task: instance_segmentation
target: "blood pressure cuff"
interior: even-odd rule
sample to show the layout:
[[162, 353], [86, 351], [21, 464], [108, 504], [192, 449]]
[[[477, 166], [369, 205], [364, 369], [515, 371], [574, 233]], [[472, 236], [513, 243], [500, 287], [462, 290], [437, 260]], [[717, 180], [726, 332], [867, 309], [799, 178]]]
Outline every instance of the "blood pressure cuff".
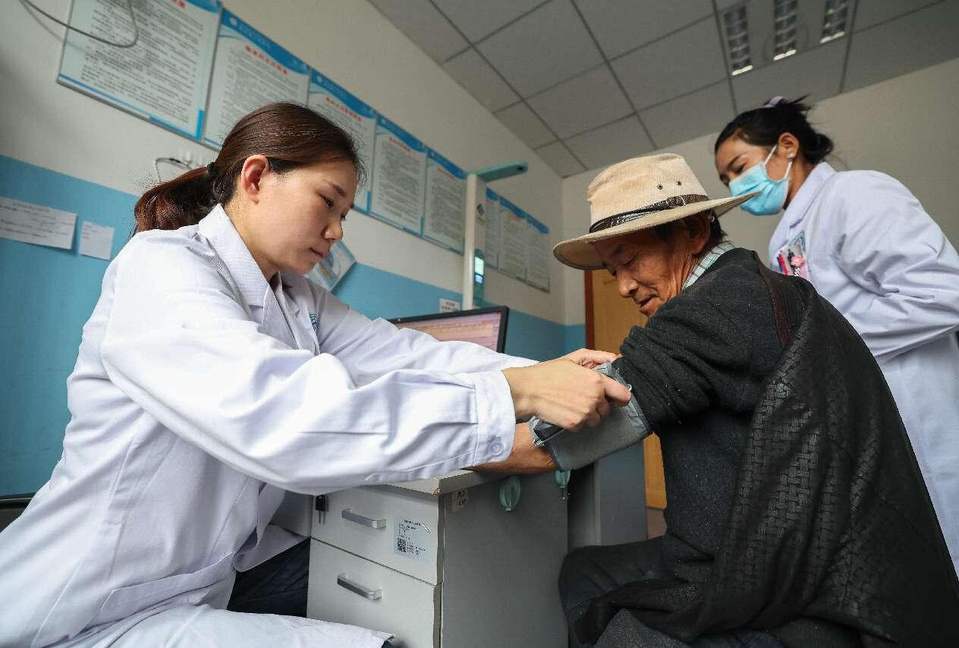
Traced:
[[[590, 464], [603, 457], [641, 441], [651, 433], [648, 423], [634, 395], [626, 406], [619, 407], [613, 406], [608, 414], [597, 427], [584, 429], [578, 432], [569, 432], [553, 424], [534, 416], [529, 421], [535, 444], [546, 449], [550, 454], [558, 469], [563, 470], [577, 469]], [[631, 388], [609, 362], [596, 367], [596, 370]]]

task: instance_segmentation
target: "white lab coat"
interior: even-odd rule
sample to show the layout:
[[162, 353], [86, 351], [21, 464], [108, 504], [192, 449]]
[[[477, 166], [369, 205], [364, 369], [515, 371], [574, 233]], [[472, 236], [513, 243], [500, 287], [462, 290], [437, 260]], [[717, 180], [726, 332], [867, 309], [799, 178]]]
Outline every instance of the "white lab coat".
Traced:
[[787, 208], [769, 244], [771, 267], [781, 271], [777, 258], [782, 249], [804, 242], [806, 272], [819, 293], [833, 304], [857, 330], [878, 361], [896, 401], [915, 452], [954, 563], [959, 572], [959, 324], [959, 255], [907, 187], [885, 174], [871, 171], [837, 172], [824, 162], [816, 166]]
[[[68, 403], [72, 416], [66, 431], [62, 458], [22, 516], [0, 535], [0, 646], [105, 645], [120, 636], [137, 646], [137, 625], [151, 618], [145, 646], [159, 636], [188, 631], [181, 625], [199, 617], [197, 628], [221, 626], [237, 569], [248, 569], [300, 539], [269, 524], [285, 490], [315, 494], [356, 486], [422, 478], [509, 456], [515, 425], [510, 389], [500, 369], [533, 363], [464, 343], [439, 343], [427, 335], [365, 318], [302, 277], [283, 275], [268, 284], [224, 211], [219, 206], [197, 226], [138, 234], [106, 269], [99, 301], [84, 329], [76, 367], [68, 380]], [[379, 646], [390, 634], [314, 621], [307, 635], [281, 634], [302, 625], [272, 626], [259, 616], [235, 615], [245, 645], [293, 645], [295, 637], [319, 646]]]

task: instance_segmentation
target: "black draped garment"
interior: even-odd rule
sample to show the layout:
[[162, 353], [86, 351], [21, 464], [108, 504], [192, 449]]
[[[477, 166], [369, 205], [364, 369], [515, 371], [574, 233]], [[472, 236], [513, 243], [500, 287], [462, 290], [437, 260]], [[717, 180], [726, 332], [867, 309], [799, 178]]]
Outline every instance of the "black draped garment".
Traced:
[[852, 327], [806, 280], [770, 273], [750, 250], [736, 249], [725, 253], [698, 281], [659, 309], [644, 328], [634, 328], [624, 343], [616, 367], [629, 382], [662, 445], [668, 504], [662, 549], [669, 574], [667, 580], [633, 582], [594, 601], [576, 627], [581, 640], [595, 642], [618, 610], [629, 609], [642, 624], [687, 643], [702, 635], [746, 628], [766, 631], [787, 646], [959, 646], [959, 586], [939, 525], [896, 406], [875, 360]]

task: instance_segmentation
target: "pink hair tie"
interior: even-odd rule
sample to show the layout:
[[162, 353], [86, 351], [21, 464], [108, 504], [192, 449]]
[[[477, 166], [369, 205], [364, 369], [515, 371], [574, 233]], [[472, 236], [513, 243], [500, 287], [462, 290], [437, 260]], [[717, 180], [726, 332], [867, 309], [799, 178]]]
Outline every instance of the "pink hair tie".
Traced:
[[788, 103], [789, 99], [783, 96], [777, 96], [768, 100], [763, 106], [763, 108], [772, 108], [777, 106], [783, 103]]

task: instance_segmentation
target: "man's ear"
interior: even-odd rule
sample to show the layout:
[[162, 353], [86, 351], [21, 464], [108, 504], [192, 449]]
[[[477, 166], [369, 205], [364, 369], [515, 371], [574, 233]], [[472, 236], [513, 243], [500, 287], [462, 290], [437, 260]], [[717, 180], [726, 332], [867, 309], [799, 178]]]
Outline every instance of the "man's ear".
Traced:
[[686, 231], [691, 244], [693, 253], [697, 255], [701, 253], [709, 239], [710, 235], [710, 224], [711, 212], [707, 212], [694, 215], [686, 218]]
[[251, 203], [258, 203], [261, 197], [261, 184], [264, 174], [268, 173], [270, 169], [268, 159], [262, 155], [254, 155], [245, 160], [238, 178], [237, 190], [243, 193]]

